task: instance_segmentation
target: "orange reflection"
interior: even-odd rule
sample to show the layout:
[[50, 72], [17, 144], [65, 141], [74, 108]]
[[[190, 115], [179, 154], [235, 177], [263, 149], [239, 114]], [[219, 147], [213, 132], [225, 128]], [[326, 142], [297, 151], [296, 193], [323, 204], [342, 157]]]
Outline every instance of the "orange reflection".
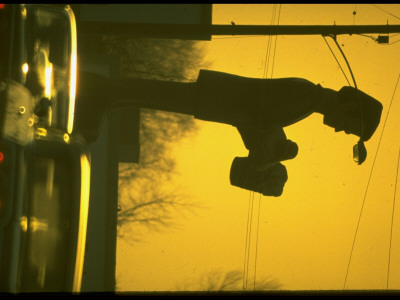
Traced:
[[87, 229], [88, 214], [89, 208], [90, 179], [90, 164], [87, 156], [83, 154], [80, 158], [81, 166], [81, 189], [80, 210], [78, 235], [77, 250], [75, 265], [75, 271], [73, 285], [73, 292], [80, 292], [81, 288], [82, 275], [83, 271], [85, 249]]

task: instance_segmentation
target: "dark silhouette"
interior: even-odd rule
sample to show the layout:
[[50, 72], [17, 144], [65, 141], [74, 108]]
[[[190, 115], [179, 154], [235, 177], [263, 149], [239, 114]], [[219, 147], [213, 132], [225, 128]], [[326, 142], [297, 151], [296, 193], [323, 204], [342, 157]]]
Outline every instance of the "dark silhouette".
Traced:
[[338, 91], [316, 85], [305, 79], [295, 78], [266, 79], [250, 78], [208, 70], [201, 70], [197, 82], [177, 82], [143, 79], [127, 79], [114, 80], [98, 75], [82, 72], [80, 74], [75, 117], [77, 130], [90, 142], [96, 140], [100, 123], [107, 112], [114, 108], [128, 105], [191, 115], [198, 119], [228, 124], [237, 128], [249, 153], [248, 158], [235, 158], [231, 170], [231, 184], [243, 188], [272, 196], [281, 196], [287, 177], [286, 168], [279, 162], [294, 158], [298, 151], [297, 144], [287, 139], [282, 128], [300, 121], [315, 112], [324, 115], [324, 124], [334, 128], [336, 132], [342, 131], [359, 136], [362, 142], [370, 139], [379, 124], [382, 110], [382, 104], [370, 96], [352, 87], [344, 87]]
[[[243, 271], [237, 270], [233, 270], [225, 272], [215, 271], [204, 273], [200, 277], [190, 281], [190, 280], [176, 287], [178, 291], [204, 291], [208, 292], [213, 291], [243, 291]], [[277, 279], [268, 276], [258, 279], [255, 283], [252, 281], [248, 281], [249, 291], [260, 291], [279, 290], [282, 286]]]
[[[162, 231], [167, 228], [176, 230], [181, 224], [172, 217], [178, 213], [183, 215], [201, 207], [191, 196], [184, 192], [184, 187], [176, 187], [172, 179], [177, 174], [176, 159], [170, 150], [178, 141], [197, 132], [198, 126], [193, 117], [186, 114], [168, 112], [163, 110], [148, 109], [141, 107], [140, 112], [140, 125], [139, 129], [140, 147], [140, 164], [119, 162], [119, 184], [118, 189], [120, 208], [118, 215], [118, 236], [130, 242], [135, 242], [147, 239], [148, 230]], [[204, 58], [207, 45], [202, 42], [190, 40], [168, 39], [131, 38], [112, 36], [105, 36], [100, 39], [90, 35], [80, 41], [80, 45], [83, 52], [89, 55], [100, 52], [103, 56], [114, 58], [113, 64], [119, 62], [119, 68], [113, 65], [119, 73], [112, 75], [121, 77], [190, 82], [196, 81], [199, 69], [203, 68], [207, 69], [208, 61]], [[80, 59], [84, 63], [87, 56], [81, 55]]]

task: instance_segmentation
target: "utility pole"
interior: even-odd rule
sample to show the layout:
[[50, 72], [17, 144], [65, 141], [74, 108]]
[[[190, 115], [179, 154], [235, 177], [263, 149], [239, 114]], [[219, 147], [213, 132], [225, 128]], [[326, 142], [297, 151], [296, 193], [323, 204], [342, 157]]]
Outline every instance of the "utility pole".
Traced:
[[381, 34], [400, 33], [400, 25], [305, 25], [221, 25], [199, 24], [161, 24], [139, 23], [115, 23], [93, 22], [82, 22], [80, 30], [89, 34], [128, 36], [154, 37], [161, 38], [176, 38], [184, 36], [209, 35], [207, 36], [226, 35], [324, 35]]

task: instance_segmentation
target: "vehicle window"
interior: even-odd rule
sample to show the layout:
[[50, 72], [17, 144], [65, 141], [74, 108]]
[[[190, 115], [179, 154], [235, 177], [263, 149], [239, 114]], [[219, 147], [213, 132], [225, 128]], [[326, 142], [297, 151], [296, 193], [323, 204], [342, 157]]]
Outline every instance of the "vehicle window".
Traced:
[[32, 169], [33, 173], [30, 178], [32, 178], [32, 187], [28, 194], [28, 198], [25, 204], [25, 213], [21, 220], [21, 225], [23, 233], [23, 246], [25, 251], [21, 251], [20, 282], [20, 290], [29, 292], [34, 291], [65, 291], [65, 282], [67, 279], [68, 257], [68, 251], [70, 247], [71, 219], [71, 211], [73, 203], [71, 199], [71, 174], [68, 170], [68, 165], [64, 160], [51, 158], [37, 157]]

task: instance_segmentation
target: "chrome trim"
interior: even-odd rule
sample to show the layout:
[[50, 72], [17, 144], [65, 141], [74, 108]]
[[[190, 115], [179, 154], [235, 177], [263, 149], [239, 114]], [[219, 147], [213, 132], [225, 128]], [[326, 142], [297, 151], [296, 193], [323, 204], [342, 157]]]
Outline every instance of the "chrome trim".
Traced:
[[77, 246], [75, 266], [73, 283], [72, 292], [79, 293], [81, 290], [82, 279], [84, 263], [86, 240], [89, 206], [90, 184], [90, 165], [88, 157], [84, 154], [81, 154], [80, 158], [81, 168], [81, 194], [80, 203], [79, 220], [79, 224]]
[[71, 35], [71, 47], [70, 77], [69, 82], [70, 88], [68, 118], [67, 129], [67, 133], [70, 134], [72, 133], [74, 120], [75, 104], [76, 91], [77, 71], [77, 36], [76, 21], [75, 16], [70, 6], [66, 6], [65, 10], [69, 15]]

